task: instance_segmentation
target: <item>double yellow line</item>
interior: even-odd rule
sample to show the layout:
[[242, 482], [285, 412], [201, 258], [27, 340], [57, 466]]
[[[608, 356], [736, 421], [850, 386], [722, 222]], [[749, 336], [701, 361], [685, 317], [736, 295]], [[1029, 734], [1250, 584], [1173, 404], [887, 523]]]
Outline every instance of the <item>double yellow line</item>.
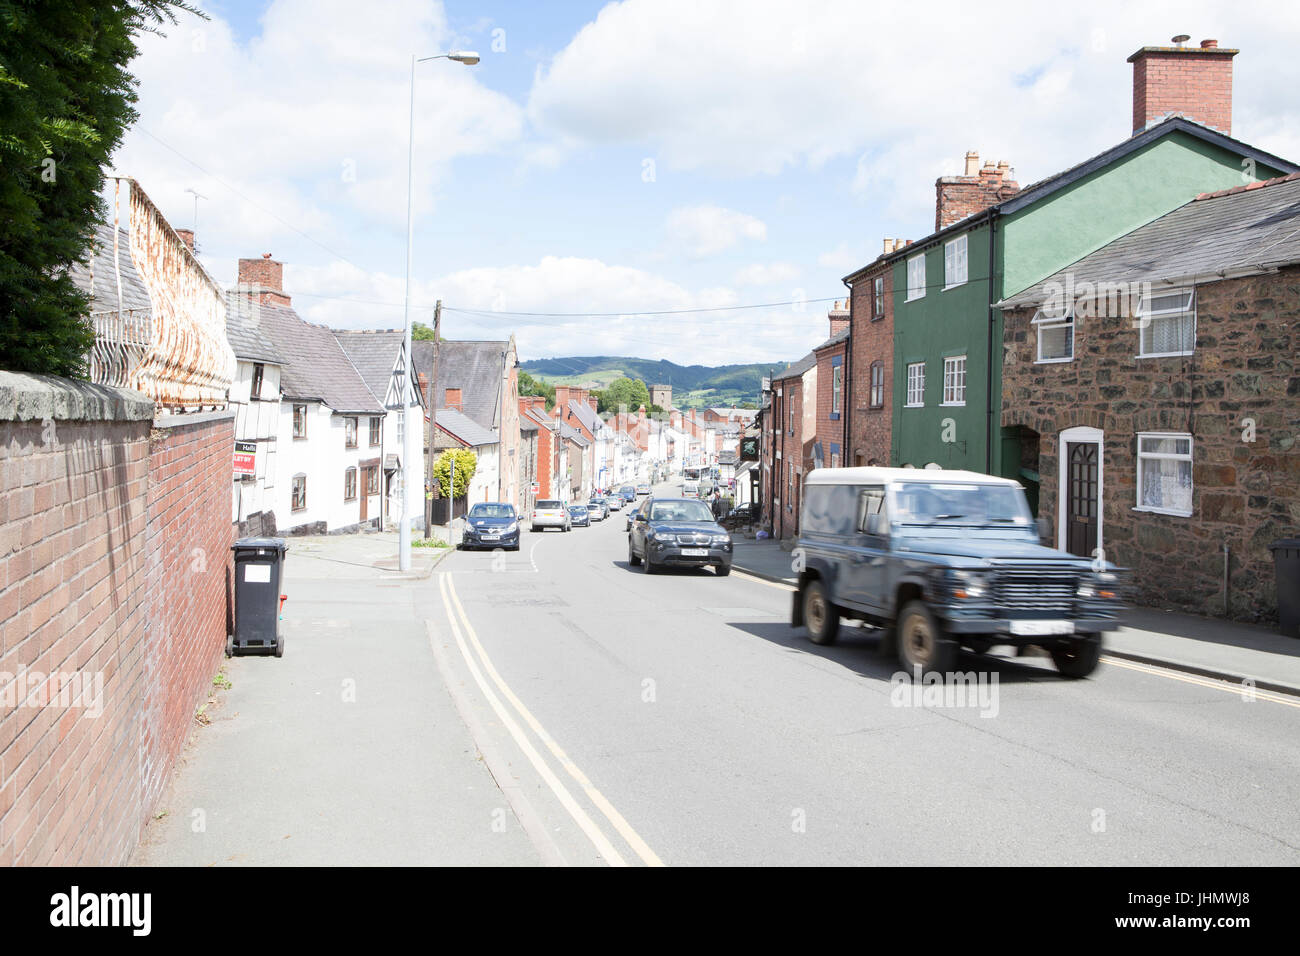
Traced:
[[585, 810], [540, 753], [520, 724], [526, 725], [583, 792], [637, 857], [647, 866], [664, 866], [662, 862], [619, 812], [590, 781], [518, 698], [499, 674], [479, 640], [456, 592], [450, 571], [438, 574], [440, 591], [453, 636], [470, 672], [484, 697], [539, 775], [606, 862], [613, 866], [629, 865], [598, 823]]

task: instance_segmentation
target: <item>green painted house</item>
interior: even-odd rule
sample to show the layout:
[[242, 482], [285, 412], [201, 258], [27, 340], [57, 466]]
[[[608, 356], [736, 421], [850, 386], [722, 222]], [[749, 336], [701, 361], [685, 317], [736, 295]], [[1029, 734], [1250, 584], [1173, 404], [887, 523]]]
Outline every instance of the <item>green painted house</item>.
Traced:
[[[1019, 434], [1000, 426], [1001, 366], [1004, 351], [1001, 314], [994, 304], [1050, 276], [1115, 239], [1189, 201], [1198, 194], [1292, 173], [1298, 167], [1185, 118], [1173, 117], [1157, 123], [1119, 145], [1068, 170], [1020, 190], [986, 191], [985, 195], [1012, 194], [882, 258], [889, 262], [893, 281], [893, 364], [891, 464], [899, 466], [958, 468], [1024, 479], [1033, 497], [1037, 476], [1022, 470]], [[940, 181], [938, 222], [943, 221], [944, 183], [977, 182], [969, 175]], [[996, 171], [985, 168], [986, 181]]]

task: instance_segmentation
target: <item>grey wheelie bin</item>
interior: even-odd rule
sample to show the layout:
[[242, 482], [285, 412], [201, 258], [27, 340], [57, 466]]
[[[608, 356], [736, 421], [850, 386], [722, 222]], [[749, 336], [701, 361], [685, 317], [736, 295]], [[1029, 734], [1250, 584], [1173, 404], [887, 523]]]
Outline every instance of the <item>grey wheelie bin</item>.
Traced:
[[1294, 637], [1300, 637], [1300, 539], [1280, 539], [1269, 545], [1274, 557], [1280, 629], [1283, 634]]
[[281, 606], [287, 596], [281, 593], [282, 572], [287, 545], [283, 538], [247, 537], [237, 540], [232, 547], [235, 567], [234, 585], [235, 621], [234, 634], [227, 638], [227, 652], [231, 655], [268, 655], [283, 656], [284, 641], [280, 626]]

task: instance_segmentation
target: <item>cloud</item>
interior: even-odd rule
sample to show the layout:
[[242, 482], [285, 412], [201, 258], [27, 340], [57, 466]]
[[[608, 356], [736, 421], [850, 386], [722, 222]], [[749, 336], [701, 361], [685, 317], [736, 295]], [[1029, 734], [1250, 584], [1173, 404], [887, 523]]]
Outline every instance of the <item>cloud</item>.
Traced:
[[668, 237], [673, 246], [684, 250], [690, 255], [698, 258], [718, 254], [744, 240], [764, 241], [767, 236], [767, 228], [764, 222], [750, 215], [713, 205], [699, 205], [675, 209], [668, 216], [666, 226]]
[[758, 286], [795, 281], [803, 272], [797, 265], [787, 262], [772, 262], [770, 263], [755, 263], [737, 270], [732, 283], [739, 286]]

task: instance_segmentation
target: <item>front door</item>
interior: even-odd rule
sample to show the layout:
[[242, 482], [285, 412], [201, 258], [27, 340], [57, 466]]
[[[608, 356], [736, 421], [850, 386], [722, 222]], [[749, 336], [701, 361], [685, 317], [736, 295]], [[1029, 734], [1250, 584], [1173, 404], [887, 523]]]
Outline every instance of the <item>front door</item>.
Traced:
[[1066, 550], [1078, 556], [1092, 557], [1098, 545], [1099, 511], [1099, 445], [1092, 442], [1071, 442], [1067, 444], [1066, 531]]
[[375, 477], [376, 465], [362, 465], [361, 473], [360, 520], [363, 522], [368, 520], [369, 502], [372, 489], [378, 485]]

